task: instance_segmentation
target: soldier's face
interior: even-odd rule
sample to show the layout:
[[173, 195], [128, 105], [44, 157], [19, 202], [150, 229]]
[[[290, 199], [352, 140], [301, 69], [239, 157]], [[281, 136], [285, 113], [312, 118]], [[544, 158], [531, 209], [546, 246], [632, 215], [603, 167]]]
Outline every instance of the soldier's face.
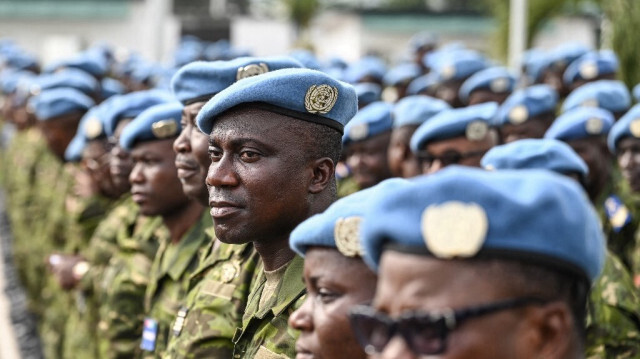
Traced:
[[[486, 273], [461, 264], [457, 261], [445, 261], [418, 255], [389, 251], [384, 251], [379, 270], [379, 279], [373, 304], [373, 308], [380, 313], [394, 319], [419, 313], [438, 312], [449, 308], [455, 310], [485, 305], [511, 298], [508, 293], [503, 293]], [[542, 354], [533, 352], [534, 347], [540, 338], [535, 337], [537, 323], [529, 322], [525, 314], [538, 308], [507, 309], [469, 319], [448, 333], [444, 342], [444, 352], [428, 358], [467, 358], [471, 359], [494, 358], [534, 358]], [[390, 359], [403, 358], [424, 358], [410, 348], [401, 335], [393, 335], [376, 358]], [[413, 332], [420, 334], [419, 323], [409, 329]]]
[[61, 116], [58, 118], [45, 121], [39, 121], [40, 128], [49, 148], [58, 158], [63, 159], [66, 148], [71, 141], [76, 132], [79, 121], [82, 115], [81, 113], [77, 113]]
[[173, 139], [143, 142], [136, 145], [130, 153], [134, 164], [130, 177], [132, 198], [140, 207], [141, 213], [148, 216], [157, 215], [164, 216], [182, 209], [188, 204], [189, 200], [183, 193], [181, 184], [177, 176], [177, 171], [174, 163], [175, 159], [175, 154], [172, 149]]
[[209, 165], [211, 164], [208, 153], [208, 136], [202, 133], [195, 124], [195, 119], [199, 111], [206, 102], [197, 102], [184, 107], [181, 121], [182, 127], [182, 131], [178, 138], [174, 142], [173, 147], [176, 154], [175, 164], [177, 169], [177, 175], [181, 182], [185, 194], [190, 197], [200, 202], [204, 205], [208, 205], [208, 193], [205, 181]]
[[309, 355], [316, 359], [350, 359], [367, 358], [364, 352], [357, 342], [351, 329], [348, 317], [348, 312], [354, 305], [370, 303], [374, 294], [376, 282], [376, 276], [364, 263], [360, 258], [347, 258], [335, 249], [323, 247], [311, 247], [306, 254], [304, 268], [304, 280], [307, 290], [307, 296], [303, 305], [290, 316], [289, 325], [302, 333], [296, 343], [296, 351], [300, 356]]
[[469, 95], [468, 104], [469, 106], [482, 103], [491, 102], [496, 102], [502, 104], [510, 94], [506, 92], [502, 93], [498, 93], [488, 90], [484, 89], [482, 90], [478, 90], [474, 91]]
[[121, 134], [126, 125], [130, 123], [133, 119], [122, 119], [116, 127], [113, 138], [110, 139], [113, 145], [111, 150], [110, 165], [110, 173], [112, 177], [112, 180], [117, 189], [121, 193], [126, 193], [130, 188], [129, 177], [133, 164], [129, 153], [120, 147], [119, 140]]
[[432, 174], [450, 165], [456, 164], [473, 167], [480, 167], [480, 162], [483, 155], [491, 148], [497, 144], [497, 135], [490, 132], [483, 140], [475, 141], [471, 141], [464, 136], [432, 142], [427, 144], [423, 153], [418, 154], [422, 167], [422, 174]]
[[567, 142], [578, 155], [584, 160], [588, 167], [589, 173], [587, 177], [585, 186], [591, 200], [594, 201], [599, 197], [610, 179], [611, 169], [611, 155], [603, 139], [597, 138], [584, 138], [582, 139], [572, 140]]
[[112, 181], [109, 169], [109, 164], [110, 154], [108, 150], [107, 139], [101, 139], [99, 140], [93, 140], [88, 142], [83, 152], [82, 161], [83, 168], [90, 177], [92, 181], [99, 190], [101, 194], [111, 198], [116, 198], [121, 194], [116, 191]]
[[505, 124], [501, 129], [502, 136], [505, 143], [513, 142], [521, 139], [534, 138], [543, 138], [545, 133], [549, 127], [550, 124], [542, 120], [530, 119], [522, 124], [515, 125], [513, 124]]
[[303, 145], [304, 141], [312, 141], [308, 137], [304, 138], [293, 122], [300, 121], [263, 110], [243, 107], [227, 111], [217, 118], [209, 138], [209, 154], [211, 162], [206, 181], [209, 192], [209, 204], [216, 234], [222, 242], [235, 244], [250, 242], [270, 241], [272, 238], [287, 237], [292, 229], [309, 215], [310, 194], [309, 189], [314, 170], [313, 161], [305, 158], [304, 149], [309, 145]]
[[386, 132], [365, 140], [349, 144], [347, 150], [346, 162], [352, 171], [353, 178], [361, 189], [368, 188], [392, 176], [389, 168], [387, 152], [390, 140], [391, 132]]
[[617, 161], [622, 173], [622, 175], [634, 192], [640, 192], [640, 139], [633, 137], [626, 137], [618, 142], [617, 151]]

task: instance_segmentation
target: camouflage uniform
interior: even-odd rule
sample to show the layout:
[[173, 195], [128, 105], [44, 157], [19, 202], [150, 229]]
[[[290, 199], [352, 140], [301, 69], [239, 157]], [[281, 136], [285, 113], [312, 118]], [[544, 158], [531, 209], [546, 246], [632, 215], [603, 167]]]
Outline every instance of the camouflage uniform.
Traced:
[[[207, 248], [200, 264], [190, 277], [189, 291], [184, 306], [178, 312], [172, 330], [165, 358], [179, 359], [186, 358], [231, 358], [233, 350], [232, 339], [236, 329], [241, 326], [242, 318], [247, 302], [250, 286], [260, 259], [252, 244], [234, 245], [217, 242], [218, 246], [214, 248], [215, 238]], [[212, 227], [209, 235], [214, 238]]]
[[350, 175], [337, 181], [337, 192], [338, 198], [342, 198], [358, 191], [359, 191], [359, 187], [355, 181]]
[[637, 294], [628, 272], [618, 258], [610, 252], [608, 253], [603, 271], [597, 282], [593, 286], [588, 302], [586, 353], [587, 358], [640, 358], [640, 316], [637, 311], [640, 306], [640, 299]]
[[117, 250], [117, 236], [120, 229], [132, 228], [139, 213], [139, 207], [131, 200], [131, 196], [127, 194], [111, 205], [112, 209], [108, 211], [107, 216], [99, 224], [95, 230], [87, 247], [82, 254], [90, 265], [89, 271], [85, 274], [76, 289], [72, 292], [75, 302], [75, 308], [71, 312], [66, 323], [64, 344], [63, 351], [67, 357], [80, 358], [94, 358], [98, 357], [96, 325], [99, 319], [99, 300], [104, 296], [100, 290], [103, 273], [111, 257]]
[[138, 215], [132, 228], [120, 228], [117, 237], [117, 250], [111, 258], [102, 276], [100, 306], [99, 311], [100, 319], [97, 330], [99, 340], [98, 347], [101, 358], [133, 358], [140, 355], [139, 347], [144, 314], [144, 294], [149, 281], [149, 275], [154, 257], [158, 247], [158, 243], [169, 237], [168, 229], [164, 226], [160, 217], [149, 217]]
[[272, 296], [261, 306], [260, 304], [262, 293], [266, 283], [266, 278], [262, 266], [258, 267], [259, 274], [252, 286], [247, 307], [242, 322], [242, 328], [237, 330], [234, 336], [234, 359], [245, 358], [295, 358], [295, 343], [300, 333], [288, 326], [288, 317], [303, 304], [305, 297], [305, 287], [301, 279], [303, 272], [303, 259], [296, 255], [292, 261], [288, 264], [283, 276]]
[[184, 300], [188, 289], [190, 274], [198, 265], [206, 244], [210, 242], [210, 238], [204, 230], [213, 226], [212, 219], [208, 211], [204, 211], [198, 221], [183, 237], [180, 242], [174, 244], [169, 240], [161, 243], [151, 268], [150, 280], [145, 295], [145, 312], [147, 316], [147, 321], [152, 320], [158, 324], [155, 328], [155, 339], [148, 348], [143, 349], [143, 358], [159, 358], [166, 350], [171, 325], [181, 304]]

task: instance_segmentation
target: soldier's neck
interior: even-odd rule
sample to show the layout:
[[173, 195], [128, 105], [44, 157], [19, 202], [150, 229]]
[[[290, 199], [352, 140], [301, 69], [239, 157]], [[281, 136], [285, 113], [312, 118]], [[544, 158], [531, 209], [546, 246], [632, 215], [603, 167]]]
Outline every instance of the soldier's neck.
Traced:
[[173, 211], [162, 216], [164, 225], [166, 226], [169, 231], [172, 243], [177, 243], [181, 241], [190, 228], [198, 222], [204, 210], [204, 207], [196, 201], [190, 200], [185, 205]]
[[289, 247], [288, 238], [283, 239], [285, 240], [278, 240], [254, 242], [254, 247], [259, 254], [264, 264], [264, 271], [272, 271], [277, 269], [288, 263], [294, 258], [295, 254]]

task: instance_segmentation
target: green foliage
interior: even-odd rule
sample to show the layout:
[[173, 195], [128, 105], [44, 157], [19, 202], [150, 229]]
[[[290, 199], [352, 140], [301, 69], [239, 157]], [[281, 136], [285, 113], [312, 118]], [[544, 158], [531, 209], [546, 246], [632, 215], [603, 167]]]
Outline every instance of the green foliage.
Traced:
[[309, 24], [319, 8], [320, 2], [319, 0], [282, 0], [287, 8], [289, 13], [290, 19], [296, 23], [296, 25], [302, 29], [308, 28]]

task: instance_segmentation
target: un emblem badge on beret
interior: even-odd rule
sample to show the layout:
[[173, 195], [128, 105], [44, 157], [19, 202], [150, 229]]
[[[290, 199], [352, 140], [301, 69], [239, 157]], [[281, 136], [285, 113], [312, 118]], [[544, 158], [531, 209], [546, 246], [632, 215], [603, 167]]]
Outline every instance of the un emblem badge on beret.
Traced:
[[581, 105], [583, 107], [599, 107], [599, 103], [597, 99], [593, 98], [589, 99], [588, 99], [582, 102]]
[[421, 219], [421, 232], [427, 248], [435, 257], [447, 259], [458, 257], [471, 257], [477, 254], [485, 241], [488, 230], [488, 218], [483, 208], [475, 203], [465, 203], [458, 201], [450, 201], [442, 204], [429, 206], [423, 211]]
[[523, 123], [528, 119], [529, 113], [526, 106], [522, 105], [520, 105], [512, 108], [509, 112], [508, 116], [509, 122], [510, 122], [515, 125], [518, 125]]
[[640, 138], [640, 118], [637, 118], [630, 122], [629, 126], [629, 130], [632, 135], [637, 138]]
[[85, 134], [86, 138], [90, 139], [94, 139], [100, 136], [102, 132], [103, 128], [101, 121], [97, 118], [93, 117], [93, 118], [88, 119], [86, 124], [85, 125]]
[[177, 132], [177, 126], [176, 122], [170, 119], [166, 119], [168, 120], [163, 120], [153, 123], [151, 128], [152, 132], [156, 138], [161, 139], [168, 138], [174, 136]]
[[494, 79], [490, 84], [489, 87], [491, 91], [497, 93], [501, 93], [506, 92], [509, 86], [509, 79], [504, 77]]
[[481, 140], [485, 138], [488, 132], [488, 124], [483, 121], [473, 121], [467, 125], [465, 133], [467, 139], [473, 141], [477, 141]]
[[367, 138], [369, 132], [368, 129], [368, 124], [366, 123], [360, 123], [362, 124], [357, 124], [353, 126], [349, 129], [349, 134], [348, 134], [352, 141], [359, 141], [364, 139]]
[[449, 64], [442, 67], [440, 72], [441, 76], [445, 81], [454, 77], [456, 73], [456, 69], [454, 65], [450, 64]]
[[243, 67], [239, 67], [237, 71], [236, 81], [246, 78], [262, 74], [269, 72], [268, 64], [263, 63], [257, 64], [251, 64]]
[[350, 217], [346, 218], [341, 218], [337, 220], [334, 229], [334, 237], [337, 248], [339, 252], [348, 257], [363, 256], [363, 250], [359, 238], [359, 230], [361, 221], [361, 217]]
[[582, 64], [579, 70], [580, 75], [583, 79], [588, 80], [592, 79], [598, 76], [598, 69], [597, 64], [596, 64], [592, 62], [584, 62], [586, 63]]
[[314, 114], [326, 114], [332, 109], [336, 102], [338, 97], [338, 88], [324, 84], [322, 85], [312, 85], [308, 90], [305, 97], [305, 107], [308, 112]]
[[604, 126], [603, 121], [599, 118], [589, 118], [585, 123], [585, 129], [588, 134], [593, 135], [597, 135], [601, 134]]

